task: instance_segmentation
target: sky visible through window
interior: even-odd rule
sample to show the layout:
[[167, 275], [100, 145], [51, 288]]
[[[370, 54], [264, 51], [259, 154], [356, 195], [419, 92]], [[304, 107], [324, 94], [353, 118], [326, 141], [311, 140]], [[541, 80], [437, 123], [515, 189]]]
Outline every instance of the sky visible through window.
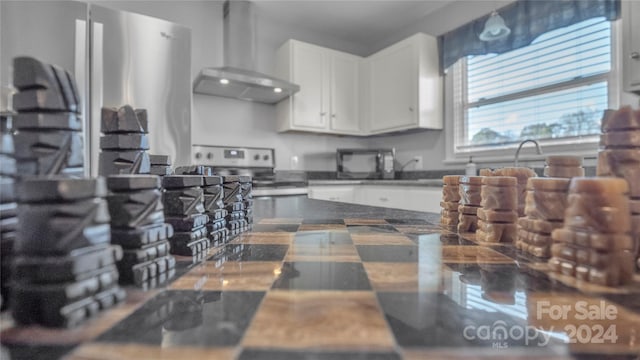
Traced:
[[[611, 68], [611, 35], [610, 22], [601, 18], [589, 20], [543, 34], [529, 46], [499, 55], [493, 54], [469, 57], [467, 61], [467, 95], [469, 107], [467, 111], [467, 133], [463, 146], [515, 142], [527, 138], [544, 139], [580, 136], [598, 133], [602, 112], [608, 107], [608, 85], [605, 78], [591, 83], [574, 83], [570, 87], [564, 86], [567, 82], [609, 72]], [[474, 103], [519, 93], [515, 98], [496, 103], [478, 106]], [[548, 87], [544, 92], [532, 93], [540, 87]]]

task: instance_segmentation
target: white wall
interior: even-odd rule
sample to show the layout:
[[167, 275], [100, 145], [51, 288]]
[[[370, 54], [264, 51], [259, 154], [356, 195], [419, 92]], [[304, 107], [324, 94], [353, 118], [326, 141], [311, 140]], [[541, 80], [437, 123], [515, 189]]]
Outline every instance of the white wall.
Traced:
[[[441, 169], [460, 168], [462, 165], [446, 165], [441, 162], [445, 157], [446, 144], [444, 131], [434, 131], [369, 138], [342, 137], [327, 135], [299, 134], [277, 134], [276, 129], [275, 106], [194, 94], [192, 117], [192, 142], [198, 144], [237, 146], [272, 147], [276, 149], [277, 169], [335, 170], [334, 152], [337, 147], [396, 147], [398, 163], [404, 163], [416, 155], [423, 156], [423, 169]], [[257, 70], [268, 74], [273, 72], [276, 49], [287, 39], [291, 38], [361, 55], [368, 55], [417, 32], [439, 35], [512, 2], [513, 0], [483, 1], [456, 1], [378, 41], [375, 46], [369, 48], [320, 33], [276, 22], [257, 13], [256, 65]], [[194, 79], [202, 67], [223, 66], [223, 44], [222, 1], [150, 1], [93, 1], [106, 6], [153, 16], [182, 24], [192, 29], [192, 74]], [[638, 107], [639, 97], [629, 94], [622, 94], [621, 104], [633, 104]], [[450, 126], [451, 99], [445, 99], [445, 122]], [[299, 158], [297, 166], [293, 166], [290, 158], [296, 154]], [[405, 170], [413, 170], [415, 165], [411, 164]]]
[[[445, 133], [453, 131], [452, 120], [453, 122], [451, 90], [452, 85], [451, 80], [445, 77], [445, 125], [442, 131], [432, 131], [410, 134], [401, 134], [370, 139], [368, 145], [372, 147], [383, 147], [388, 148], [395, 147], [398, 163], [403, 164], [417, 155], [423, 156], [423, 169], [444, 169], [461, 168], [464, 164], [443, 164], [442, 160], [446, 158], [446, 147], [453, 145], [447, 144]], [[452, 30], [459, 26], [494, 10], [514, 2], [514, 0], [497, 0], [493, 1], [456, 1], [416, 22], [405, 27], [378, 42], [370, 51], [376, 51], [411, 35], [417, 32], [422, 32], [437, 36]], [[620, 90], [620, 106], [629, 105], [640, 109], [640, 96], [625, 92]], [[478, 167], [497, 167], [509, 165], [510, 162], [482, 163]], [[522, 154], [534, 154], [533, 148], [526, 147], [522, 149]], [[407, 165], [406, 170], [414, 170], [414, 163]], [[524, 165], [541, 166], [540, 162], [530, 163]], [[585, 163], [589, 165], [595, 165], [591, 162]]]
[[516, 0], [462, 0], [460, 1], [451, 1], [451, 3], [415, 22], [407, 25], [399, 30], [378, 41], [369, 50], [370, 53], [375, 52], [418, 32], [422, 32], [430, 35], [437, 36], [453, 30], [460, 26], [513, 2]]
[[[230, 146], [239, 145], [255, 147], [272, 147], [276, 149], [276, 168], [280, 170], [297, 169], [312, 170], [335, 171], [335, 149], [339, 147], [366, 147], [366, 139], [359, 138], [297, 133], [290, 133], [280, 134], [276, 132], [275, 106], [230, 99], [194, 94], [194, 120], [198, 121], [197, 124], [192, 123], [193, 130], [197, 125], [197, 130], [192, 131], [192, 140], [194, 144], [223, 145]], [[293, 155], [298, 156], [298, 166], [292, 164], [291, 159]]]
[[[235, 146], [272, 147], [276, 149], [276, 166], [278, 170], [295, 169], [335, 171], [335, 148], [340, 147], [367, 147], [367, 140], [361, 138], [306, 134], [277, 134], [276, 129], [276, 119], [275, 106], [204, 95], [194, 94], [191, 124], [192, 136], [192, 143], [197, 144]], [[215, 67], [223, 65], [223, 30], [222, 1], [94, 1], [94, 3], [113, 8], [139, 13], [164, 19], [190, 27], [192, 31], [192, 79], [204, 67]], [[364, 51], [361, 46], [319, 33], [293, 27], [289, 25], [277, 23], [257, 16], [256, 25], [257, 29], [256, 70], [269, 74], [273, 73], [276, 49], [289, 38], [293, 38], [356, 53]], [[290, 160], [293, 155], [298, 157], [297, 165]]]

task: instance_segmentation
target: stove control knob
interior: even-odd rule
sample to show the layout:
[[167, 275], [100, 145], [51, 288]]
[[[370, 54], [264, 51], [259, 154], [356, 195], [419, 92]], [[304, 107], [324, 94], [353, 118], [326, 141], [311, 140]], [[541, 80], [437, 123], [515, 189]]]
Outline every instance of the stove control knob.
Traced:
[[197, 159], [201, 159], [202, 157], [202, 153], [198, 152], [195, 153], [195, 158]]
[[254, 155], [254, 160], [256, 160], [256, 161], [260, 159], [260, 155], [259, 154], [255, 154], [257, 155]]
[[268, 156], [270, 155], [264, 155], [263, 158], [264, 161], [268, 161], [270, 157]]
[[213, 159], [213, 153], [209, 152], [208, 154], [207, 152], [207, 159], [209, 159], [209, 160]]

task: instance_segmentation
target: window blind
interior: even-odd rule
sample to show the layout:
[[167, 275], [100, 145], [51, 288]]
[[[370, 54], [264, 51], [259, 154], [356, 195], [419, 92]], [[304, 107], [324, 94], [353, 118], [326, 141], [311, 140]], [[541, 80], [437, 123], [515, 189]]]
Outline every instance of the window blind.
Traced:
[[603, 18], [594, 18], [546, 33], [537, 38], [531, 45], [499, 55], [493, 54], [468, 57], [466, 61], [466, 91], [462, 92], [465, 111], [463, 128], [456, 143], [459, 150], [515, 143], [527, 138], [546, 139], [578, 138], [599, 133], [600, 118], [608, 103], [608, 75], [611, 69], [611, 23]]

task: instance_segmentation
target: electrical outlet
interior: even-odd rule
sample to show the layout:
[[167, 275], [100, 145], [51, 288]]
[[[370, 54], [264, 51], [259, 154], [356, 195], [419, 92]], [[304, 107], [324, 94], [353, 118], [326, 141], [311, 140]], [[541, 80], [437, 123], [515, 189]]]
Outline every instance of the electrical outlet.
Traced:
[[414, 170], [422, 170], [423, 168], [423, 157], [418, 155], [416, 156], [414, 156], [413, 159], [415, 162]]

